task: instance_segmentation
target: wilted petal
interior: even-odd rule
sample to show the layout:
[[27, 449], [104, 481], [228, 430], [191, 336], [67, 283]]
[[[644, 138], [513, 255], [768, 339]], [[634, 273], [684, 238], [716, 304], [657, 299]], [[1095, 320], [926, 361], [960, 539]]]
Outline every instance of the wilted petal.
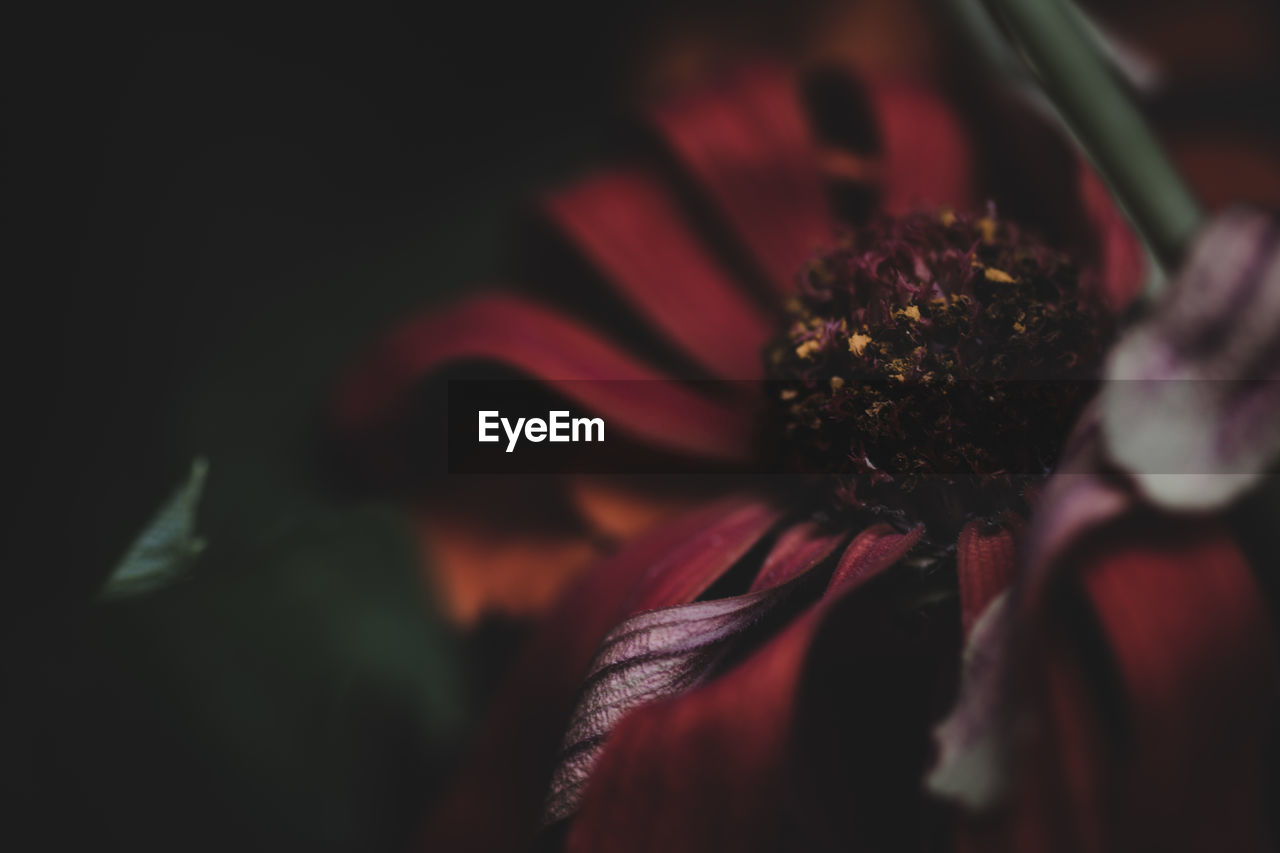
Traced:
[[1006, 673], [1004, 656], [1009, 652], [1009, 594], [1007, 590], [993, 598], [969, 630], [962, 661], [960, 693], [955, 707], [934, 733], [938, 748], [936, 763], [926, 779], [926, 786], [933, 793], [975, 811], [985, 811], [1003, 799], [1009, 790], [1007, 713], [1004, 677]]
[[782, 532], [749, 594], [644, 612], [618, 625], [605, 639], [593, 662], [564, 741], [544, 812], [544, 822], [549, 824], [567, 817], [577, 808], [583, 788], [608, 735], [625, 713], [655, 699], [688, 691], [711, 675], [748, 630], [795, 593], [803, 574], [829, 556], [844, 536], [822, 534], [813, 523], [803, 522]]
[[848, 550], [848, 584], [838, 586], [750, 655], [710, 682], [682, 694], [651, 702], [626, 715], [610, 735], [585, 789], [580, 811], [570, 827], [568, 850], [775, 850], [783, 810], [787, 751], [800, 682], [812, 640], [836, 605], [851, 598], [846, 593], [895, 564], [917, 536], [897, 533], [884, 524], [860, 533]]
[[1222, 507], [1256, 483], [1280, 453], [1280, 231], [1272, 217], [1240, 207], [1216, 217], [1196, 240], [1190, 259], [1153, 315], [1126, 335], [1110, 355], [1103, 394], [1102, 427], [1108, 453], [1153, 504], [1170, 510], [1206, 510]]
[[[776, 522], [776, 510], [758, 501], [736, 496], [669, 520], [585, 572], [546, 615], [499, 688], [457, 784], [429, 818], [425, 838], [431, 849], [505, 850], [523, 848], [535, 832], [548, 778], [578, 690], [599, 643], [610, 628], [644, 608], [646, 601], [657, 600], [660, 606], [683, 603], [679, 596], [695, 594], [727, 569]], [[661, 586], [662, 594], [646, 595], [651, 584]]]
[[[931, 792], [978, 812], [991, 810], [1012, 787], [1012, 721], [1017, 711], [1011, 672], [1015, 660], [1009, 647], [1016, 639], [1012, 625], [1037, 618], [1050, 582], [1060, 568], [1060, 559], [1072, 544], [1134, 508], [1134, 494], [1121, 477], [1105, 469], [1096, 401], [1085, 411], [1065, 445], [1058, 472], [1049, 481], [1040, 497], [1020, 551], [1014, 549], [1012, 530], [983, 536], [977, 523], [967, 526], [960, 536], [957, 566], [966, 649], [959, 696], [950, 714], [935, 730], [940, 749], [937, 761], [926, 782]], [[995, 598], [1011, 584], [1015, 570], [1020, 568], [1020, 587]]]
[[611, 731], [624, 714], [645, 703], [689, 690], [707, 678], [730, 650], [734, 639], [757, 622], [793, 590], [786, 585], [758, 592], [644, 613], [622, 623], [605, 639], [589, 673], [566, 736], [545, 808], [544, 822], [551, 823], [569, 816], [578, 806], [585, 783]]
[[1008, 685], [1006, 681], [1010, 636], [1010, 589], [1016, 563], [1014, 531], [1007, 527], [988, 529], [984, 522], [973, 521], [962, 530], [957, 547], [957, 573], [961, 602], [961, 624], [966, 643], [963, 656], [959, 697], [949, 716], [934, 729], [939, 755], [925, 783], [931, 792], [974, 810], [985, 810], [999, 801], [1008, 790]]

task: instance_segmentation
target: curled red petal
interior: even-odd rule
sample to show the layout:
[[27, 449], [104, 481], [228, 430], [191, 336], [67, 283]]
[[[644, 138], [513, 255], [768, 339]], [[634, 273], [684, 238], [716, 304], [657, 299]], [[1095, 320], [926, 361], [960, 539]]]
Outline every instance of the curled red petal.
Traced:
[[801, 522], [784, 531], [770, 553], [750, 592], [742, 595], [643, 611], [618, 625], [607, 635], [594, 659], [568, 729], [552, 779], [543, 820], [549, 824], [568, 817], [579, 805], [583, 788], [613, 728], [627, 712], [651, 701], [687, 691], [712, 675], [724, 659], [749, 638], [748, 632], [794, 595], [804, 573], [822, 561], [843, 538], [842, 534], [821, 534], [813, 523]]
[[776, 849], [779, 844], [786, 786], [787, 756], [799, 685], [814, 636], [849, 591], [888, 568], [904, 554], [903, 542], [915, 541], [915, 534], [897, 534], [885, 525], [878, 525], [855, 538], [848, 578], [745, 659], [714, 680], [681, 695], [649, 703], [625, 716], [610, 736], [588, 782], [579, 812], [570, 828], [567, 846], [570, 851], [606, 849], [683, 851]]
[[424, 839], [428, 849], [504, 850], [525, 848], [536, 829], [554, 760], [580, 685], [599, 644], [610, 628], [644, 608], [648, 584], [675, 576], [685, 582], [665, 585], [664, 599], [672, 603], [729, 568], [746, 547], [769, 529], [776, 517], [774, 509], [753, 499], [734, 497], [669, 520], [581, 575], [543, 619], [496, 693], [475, 745], [452, 791], [429, 817]]
[[725, 379], [754, 379], [762, 375], [762, 348], [771, 331], [770, 323], [711, 255], [701, 246], [675, 198], [656, 175], [637, 169], [620, 169], [591, 176], [547, 198], [546, 208], [559, 227], [582, 250], [623, 297], [669, 339], [712, 374]]
[[609, 424], [660, 449], [724, 460], [744, 459], [750, 442], [750, 421], [738, 410], [711, 400], [650, 368], [576, 321], [536, 303], [511, 295], [490, 295], [470, 299], [447, 309], [427, 313], [397, 326], [368, 357], [349, 372], [340, 386], [335, 415], [339, 427], [350, 433], [368, 432], [396, 418], [415, 384], [450, 363], [465, 360], [491, 360], [519, 370], [606, 419]]
[[692, 603], [639, 614], [621, 623], [606, 637], [590, 669], [570, 724], [551, 783], [543, 821], [550, 824], [570, 816], [578, 806], [584, 787], [612, 729], [626, 713], [651, 701], [688, 691], [712, 675], [716, 667], [733, 648], [735, 640], [771, 611], [791, 590], [785, 585], [734, 597]]
[[811, 252], [830, 241], [833, 225], [810, 127], [799, 100], [796, 82], [789, 73], [772, 65], [760, 64], [743, 69], [718, 87], [700, 91], [659, 105], [652, 113], [654, 123], [677, 158], [736, 233], [741, 242], [781, 291], [790, 291], [796, 271]]

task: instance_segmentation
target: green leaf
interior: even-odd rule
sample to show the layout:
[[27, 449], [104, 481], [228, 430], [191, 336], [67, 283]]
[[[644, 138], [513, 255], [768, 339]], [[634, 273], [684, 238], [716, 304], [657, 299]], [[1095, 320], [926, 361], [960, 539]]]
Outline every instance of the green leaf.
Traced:
[[115, 600], [147, 593], [167, 585], [178, 579], [207, 543], [195, 534], [196, 511], [208, 471], [208, 461], [201, 456], [193, 460], [189, 477], [157, 512], [145, 529], [139, 534], [106, 581], [100, 593], [103, 600]]

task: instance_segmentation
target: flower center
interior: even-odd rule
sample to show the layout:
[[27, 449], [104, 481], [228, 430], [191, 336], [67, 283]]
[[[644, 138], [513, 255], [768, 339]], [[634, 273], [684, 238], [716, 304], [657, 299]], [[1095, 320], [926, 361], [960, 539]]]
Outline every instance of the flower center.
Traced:
[[837, 506], [895, 517], [905, 523], [925, 522], [937, 534], [954, 529], [967, 519], [1021, 508], [1027, 479], [1049, 473], [1068, 430], [1090, 395], [1109, 330], [1103, 312], [1086, 297], [1074, 262], [991, 213], [969, 216], [947, 212], [876, 220], [843, 236], [834, 248], [812, 258], [801, 271], [799, 293], [789, 306], [787, 325], [765, 354], [778, 442], [786, 469], [826, 476]]

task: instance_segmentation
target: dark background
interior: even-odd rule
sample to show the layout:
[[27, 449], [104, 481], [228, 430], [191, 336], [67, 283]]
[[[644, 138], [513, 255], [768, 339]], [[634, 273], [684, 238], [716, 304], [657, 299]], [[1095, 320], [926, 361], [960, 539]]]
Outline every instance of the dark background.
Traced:
[[[468, 724], [476, 688], [463, 674], [468, 646], [431, 619], [407, 534], [394, 513], [342, 492], [324, 461], [320, 409], [341, 367], [388, 322], [464, 286], [501, 275], [513, 221], [532, 192], [601, 151], [635, 39], [664, 7], [637, 3], [470, 4], [388, 9], [354, 4], [340, 13], [165, 23], [78, 19], [12, 31], [8, 152], [11, 264], [5, 287], [6, 482], [4, 626], [3, 833], [25, 851], [91, 843], [94, 849], [372, 849], [402, 847]], [[211, 544], [187, 581], [138, 603], [93, 605], [94, 590], [199, 453], [212, 461], [199, 527]]]
[[[95, 849], [373, 849], [401, 847], [455, 759], [487, 685], [473, 664], [488, 643], [446, 629], [417, 581], [412, 543], [395, 512], [344, 490], [325, 461], [320, 407], [340, 368], [390, 320], [472, 284], [509, 273], [513, 224], [532, 193], [609, 154], [624, 107], [645, 88], [643, 69], [675, 21], [750, 41], [753, 32], [793, 47], [802, 17], [823, 4], [625, 2], [425, 5], [396, 9], [359, 5], [334, 13], [161, 21], [79, 16], [7, 27], [6, 180], [8, 262], [3, 294], [6, 440], [3, 619], [2, 829], [23, 851], [91, 843]], [[1167, 33], [1172, 16], [1266, 4], [1119, 3], [1134, 32], [1174, 46], [1185, 31], [1189, 69], [1227, 70], [1157, 111], [1184, 143], [1186, 168], [1220, 175], [1195, 116], [1230, 121], [1234, 146], [1268, 133], [1262, 150], [1274, 152], [1274, 61], [1266, 48], [1190, 20]], [[212, 462], [199, 528], [211, 543], [189, 580], [137, 603], [95, 605], [95, 589], [199, 453]], [[1235, 182], [1265, 195], [1277, 185], [1244, 172]]]

